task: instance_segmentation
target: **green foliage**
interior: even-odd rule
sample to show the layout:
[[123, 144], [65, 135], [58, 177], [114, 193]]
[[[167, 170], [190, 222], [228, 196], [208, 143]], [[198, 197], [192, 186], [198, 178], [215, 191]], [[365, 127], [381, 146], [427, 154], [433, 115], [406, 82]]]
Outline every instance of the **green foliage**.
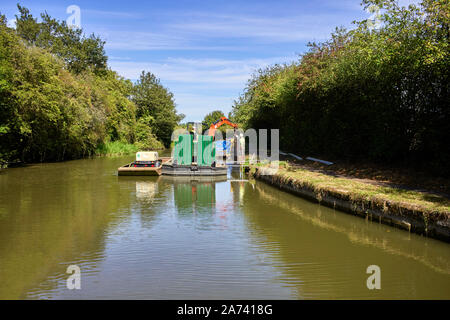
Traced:
[[32, 45], [47, 49], [52, 53], [61, 58], [70, 70], [76, 73], [79, 73], [90, 68], [97, 73], [103, 73], [107, 68], [107, 56], [105, 55], [104, 46], [105, 42], [93, 34], [87, 38], [83, 34], [82, 29], [70, 27], [63, 21], [58, 21], [52, 18], [46, 13], [41, 14], [42, 23], [32, 16], [27, 8], [18, 5], [20, 15], [16, 15], [16, 28], [18, 35]]
[[[202, 127], [203, 132], [205, 132], [208, 128], [209, 130], [210, 125], [219, 120], [220, 120], [220, 118], [225, 116], [223, 112], [219, 110], [216, 110], [209, 113], [205, 116], [203, 120]], [[224, 126], [220, 128], [220, 130], [224, 130], [224, 127], [226, 126]]]
[[154, 125], [154, 133], [158, 139], [162, 141], [166, 147], [170, 146], [172, 133], [175, 127], [184, 116], [177, 114], [173, 97], [173, 94], [160, 84], [160, 82], [153, 73], [143, 71], [133, 90], [133, 101], [137, 107], [137, 118], [151, 117]]
[[[19, 160], [24, 162], [53, 161], [78, 158], [95, 154], [103, 154], [136, 152], [138, 148], [145, 149], [160, 149], [164, 146], [158, 139], [170, 143], [170, 136], [173, 128], [182, 117], [176, 113], [172, 94], [159, 84], [159, 80], [149, 73], [143, 75], [135, 87], [131, 81], [123, 79], [117, 73], [106, 68], [106, 57], [103, 51], [103, 42], [94, 36], [85, 39], [80, 29], [72, 29], [45, 14], [41, 14], [42, 22], [38, 22], [27, 9], [19, 6], [20, 16], [17, 20], [17, 30], [7, 27], [6, 18], [0, 14], [0, 162], [14, 161]], [[138, 104], [132, 101], [132, 95]]]
[[108, 156], [123, 155], [132, 154], [137, 152], [140, 150], [138, 146], [134, 144], [130, 144], [125, 142], [119, 141], [113, 141], [115, 142], [110, 142], [102, 143], [96, 148], [95, 153], [96, 155], [103, 156]]
[[27, 47], [11, 29], [0, 25], [0, 45], [1, 49], [0, 64], [0, 105], [2, 117], [0, 121], [1, 132], [0, 139], [2, 153], [8, 154], [8, 158], [13, 158], [29, 161], [60, 160], [68, 158], [75, 158], [91, 154], [98, 143], [106, 139], [107, 119], [116, 101], [103, 105], [97, 101], [105, 101], [112, 96], [96, 84], [94, 75], [87, 73], [77, 76], [64, 69], [63, 64], [59, 59], [42, 49], [35, 47]]
[[244, 127], [263, 128], [280, 128], [281, 147], [305, 155], [318, 154], [334, 158], [362, 159], [384, 163], [408, 164], [446, 175], [450, 175], [450, 150], [447, 145], [450, 138], [450, 111], [448, 107], [449, 35], [449, 22], [450, 10], [448, 1], [440, 0], [436, 1], [426, 0], [419, 6], [399, 7], [394, 0], [364, 0], [364, 6], [377, 5], [381, 8], [381, 28], [371, 30], [369, 20], [357, 22], [354, 30], [337, 29], [326, 43], [310, 44], [310, 49], [296, 64], [270, 67], [255, 74], [248, 84], [244, 93], [235, 103], [232, 117]]
[[135, 131], [136, 133], [136, 139], [137, 143], [136, 143], [140, 150], [159, 150], [164, 149], [164, 145], [157, 138], [152, 132], [150, 128], [154, 127], [154, 119], [150, 116], [143, 116], [138, 120]]

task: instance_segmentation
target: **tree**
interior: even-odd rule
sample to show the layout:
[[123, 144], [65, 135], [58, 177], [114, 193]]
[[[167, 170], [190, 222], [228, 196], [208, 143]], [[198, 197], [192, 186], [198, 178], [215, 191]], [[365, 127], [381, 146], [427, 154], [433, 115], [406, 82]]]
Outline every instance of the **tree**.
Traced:
[[149, 72], [142, 71], [139, 79], [136, 83], [134, 87], [132, 99], [137, 107], [137, 119], [149, 116], [153, 119], [154, 131], [158, 139], [162, 141], [166, 147], [170, 147], [172, 133], [175, 127], [184, 116], [177, 114], [173, 94], [166, 88], [160, 84], [160, 80], [153, 74]]
[[[223, 112], [219, 110], [216, 110], [209, 113], [205, 116], [203, 120], [202, 127], [203, 132], [209, 129], [210, 125], [219, 120], [220, 120], [220, 118], [225, 116]], [[219, 128], [223, 131], [224, 129], [224, 127]]]
[[4, 26], [5, 28], [7, 25], [7, 20], [6, 16], [0, 13], [0, 25]]
[[233, 107], [232, 116], [243, 128], [264, 128], [279, 127], [281, 136], [280, 144], [283, 149], [312, 155], [316, 154], [338, 159], [363, 160], [385, 164], [408, 165], [435, 172], [441, 175], [450, 175], [450, 150], [447, 143], [450, 139], [449, 76], [450, 55], [449, 44], [449, 0], [424, 0], [421, 4], [402, 7], [394, 0], [362, 0], [365, 8], [375, 5], [382, 11], [380, 28], [375, 29], [369, 20], [358, 21], [354, 30], [336, 29], [327, 42], [310, 44], [309, 51], [302, 55], [299, 61], [291, 65], [271, 66], [254, 74]]
[[129, 99], [133, 83], [118, 76], [115, 72], [108, 70], [102, 75], [97, 75], [88, 69], [78, 75], [67, 69], [63, 60], [47, 50], [34, 46], [30, 46], [18, 36], [15, 30], [0, 23], [0, 158], [7, 161], [20, 160], [26, 162], [64, 160], [92, 155], [100, 144], [113, 140], [120, 140], [131, 144], [135, 141], [137, 128], [135, 116], [137, 108]]
[[17, 19], [17, 29], [8, 28], [6, 17], [0, 13], [0, 163], [20, 160], [24, 162], [51, 161], [78, 158], [91, 155], [107, 143], [119, 141], [120, 145], [134, 144], [141, 149], [162, 149], [161, 139], [168, 147], [173, 128], [184, 116], [176, 113], [173, 95], [159, 83], [158, 79], [150, 73], [144, 73], [136, 85], [106, 67], [107, 58], [104, 54], [103, 41], [94, 35], [86, 37], [82, 34], [82, 30], [69, 28], [64, 22], [60, 22], [52, 18], [46, 13], [41, 14], [41, 23], [36, 20], [26, 8], [19, 6], [20, 15]]
[[65, 21], [59, 21], [51, 17], [45, 12], [41, 14], [42, 22], [38, 22], [32, 15], [27, 8], [17, 5], [20, 14], [16, 16], [16, 33], [31, 44], [48, 50], [59, 57], [64, 60], [68, 68], [75, 73], [80, 73], [85, 70], [90, 69], [97, 73], [104, 73], [107, 68], [107, 57], [104, 50], [104, 41], [93, 33], [88, 37], [84, 37], [82, 29], [69, 27]]
[[19, 36], [27, 41], [31, 44], [35, 44], [39, 36], [41, 27], [36, 18], [34, 18], [28, 9], [17, 4], [17, 7], [20, 13], [20, 16], [16, 15], [16, 31]]

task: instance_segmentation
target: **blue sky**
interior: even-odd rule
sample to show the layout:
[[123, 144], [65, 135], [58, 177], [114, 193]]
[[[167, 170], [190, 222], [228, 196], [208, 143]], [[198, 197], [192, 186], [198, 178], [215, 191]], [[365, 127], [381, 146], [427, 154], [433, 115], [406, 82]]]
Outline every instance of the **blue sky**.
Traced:
[[[106, 49], [110, 67], [126, 78], [135, 80], [142, 70], [150, 71], [160, 78], [162, 83], [174, 93], [178, 111], [184, 113], [188, 121], [202, 120], [206, 113], [218, 109], [229, 112], [233, 102], [243, 90], [247, 80], [254, 71], [271, 64], [289, 62], [298, 59], [298, 54], [305, 52], [308, 41], [325, 41], [336, 26], [352, 27], [351, 21], [371, 16], [360, 5], [360, 0], [288, 1], [237, 1], [233, 0], [219, 1], [215, 0], [203, 1], [102, 1], [34, 1], [20, 1], [36, 16], [45, 10], [53, 17], [64, 21], [70, 16], [66, 12], [67, 6], [76, 5], [81, 8], [81, 26], [87, 34], [95, 33], [106, 40]], [[17, 13], [16, 1], [2, 0], [0, 10], [11, 21]]]

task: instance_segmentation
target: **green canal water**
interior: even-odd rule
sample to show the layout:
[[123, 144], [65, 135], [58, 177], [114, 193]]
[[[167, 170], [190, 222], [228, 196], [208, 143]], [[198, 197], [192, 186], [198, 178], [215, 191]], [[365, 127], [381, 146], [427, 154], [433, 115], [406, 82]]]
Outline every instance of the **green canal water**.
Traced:
[[[77, 160], [60, 163], [40, 164], [0, 171], [0, 299], [272, 299], [392, 299], [450, 298], [450, 245], [326, 208], [278, 190], [261, 182], [244, 181], [238, 172], [221, 179], [195, 179], [162, 177], [118, 177], [116, 171], [119, 166], [131, 161], [132, 157]], [[81, 270], [81, 290], [69, 290], [66, 285], [68, 265], [78, 265]], [[368, 265], [378, 265], [381, 271], [381, 290], [369, 290], [366, 285]]]

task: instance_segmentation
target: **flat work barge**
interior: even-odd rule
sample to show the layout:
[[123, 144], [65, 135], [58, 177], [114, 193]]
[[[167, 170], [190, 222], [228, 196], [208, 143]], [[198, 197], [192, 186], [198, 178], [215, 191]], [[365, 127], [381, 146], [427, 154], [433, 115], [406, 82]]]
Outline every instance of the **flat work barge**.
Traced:
[[194, 134], [182, 134], [178, 136], [178, 140], [174, 142], [173, 157], [170, 161], [166, 162], [162, 165], [162, 175], [177, 176], [227, 176], [227, 170], [226, 166], [217, 166], [215, 159], [215, 145], [213, 141], [213, 137], [204, 135], [198, 134], [198, 130], [201, 129], [201, 125], [197, 125], [193, 133]]
[[227, 167], [203, 166], [198, 166], [194, 164], [190, 165], [180, 165], [174, 164], [170, 161], [163, 164], [162, 167], [162, 174], [172, 176], [222, 176], [227, 175]]
[[161, 175], [162, 171], [162, 164], [172, 159], [169, 157], [158, 157], [158, 152], [138, 152], [136, 155], [136, 159], [137, 160], [118, 168], [118, 176], [157, 176]]

